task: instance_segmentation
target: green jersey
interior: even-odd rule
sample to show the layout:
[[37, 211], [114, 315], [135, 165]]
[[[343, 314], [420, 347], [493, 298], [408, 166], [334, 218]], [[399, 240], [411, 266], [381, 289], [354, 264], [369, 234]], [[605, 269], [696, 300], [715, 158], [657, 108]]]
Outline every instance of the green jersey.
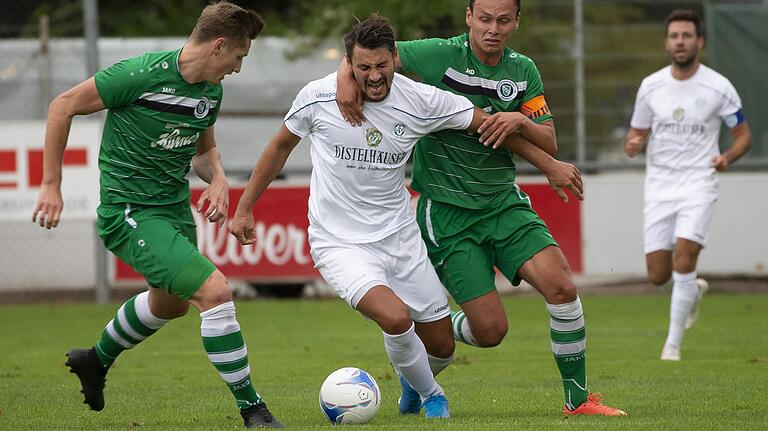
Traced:
[[97, 89], [108, 111], [103, 133], [99, 157], [100, 181], [100, 199], [103, 204], [138, 203], [145, 205], [164, 205], [176, 203], [189, 199], [189, 185], [185, 177], [189, 170], [191, 160], [196, 152], [195, 143], [216, 120], [223, 95], [221, 85], [204, 82], [193, 84], [187, 83], [180, 73], [178, 63], [181, 49], [173, 51], [147, 53], [141, 56], [124, 60], [97, 73], [94, 77]]
[[[489, 66], [481, 62], [470, 49], [467, 33], [448, 39], [428, 39], [396, 43], [403, 70], [419, 75], [423, 82], [466, 97], [476, 106], [489, 113], [520, 111], [538, 124], [552, 119], [543, 96], [543, 86], [539, 72], [530, 58], [506, 48], [499, 64], [495, 66]], [[512, 154], [503, 149], [492, 150], [479, 144], [477, 135], [468, 135], [465, 131], [445, 130], [425, 136], [414, 149], [413, 188], [428, 198], [470, 209], [487, 209], [499, 203], [510, 193], [516, 190], [515, 183], [516, 169]]]

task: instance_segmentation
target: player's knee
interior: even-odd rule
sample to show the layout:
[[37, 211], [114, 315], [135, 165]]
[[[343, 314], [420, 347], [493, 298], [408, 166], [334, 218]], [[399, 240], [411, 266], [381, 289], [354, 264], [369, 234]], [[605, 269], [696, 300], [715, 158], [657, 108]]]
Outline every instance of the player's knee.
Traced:
[[413, 324], [411, 317], [407, 309], [403, 306], [401, 309], [390, 310], [384, 315], [377, 318], [377, 322], [383, 331], [389, 334], [395, 335], [404, 333], [410, 329]]
[[485, 325], [477, 331], [474, 331], [474, 326], [470, 326], [473, 330], [473, 334], [476, 340], [481, 347], [494, 347], [500, 344], [508, 332], [508, 324], [506, 320], [497, 320], [489, 324]]
[[451, 334], [444, 337], [440, 337], [440, 339], [426, 340], [425, 345], [427, 351], [429, 355], [440, 358], [447, 358], [453, 355], [455, 348], [455, 342]]
[[577, 297], [577, 290], [575, 285], [570, 281], [563, 281], [553, 285], [546, 298], [547, 302], [551, 304], [563, 304], [575, 301]]
[[674, 267], [675, 271], [679, 273], [683, 273], [684, 274], [692, 272], [695, 270], [695, 260], [691, 256], [685, 255], [675, 256]]
[[650, 272], [649, 275], [649, 281], [655, 285], [660, 286], [666, 283], [670, 278], [671, 274], [662, 273], [658, 272]]
[[204, 304], [204, 308], [211, 308], [227, 302], [232, 301], [232, 293], [229, 287], [225, 276], [220, 271], [214, 271], [199, 290], [196, 295], [197, 299]]

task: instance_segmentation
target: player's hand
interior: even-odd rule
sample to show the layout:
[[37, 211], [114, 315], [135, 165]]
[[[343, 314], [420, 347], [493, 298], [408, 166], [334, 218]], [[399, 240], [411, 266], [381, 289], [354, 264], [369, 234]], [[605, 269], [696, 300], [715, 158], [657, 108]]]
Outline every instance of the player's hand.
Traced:
[[484, 146], [488, 146], [492, 145], [494, 149], [498, 148], [503, 143], [504, 139], [512, 133], [517, 132], [528, 119], [521, 112], [500, 112], [487, 117], [476, 131], [481, 135], [479, 139]]
[[201, 195], [197, 202], [196, 207], [197, 212], [202, 214], [207, 202], [207, 209], [203, 215], [212, 223], [218, 223], [220, 227], [224, 225], [228, 213], [229, 199], [229, 193], [227, 180], [222, 179], [214, 179], [206, 190]]
[[256, 240], [256, 236], [254, 226], [256, 225], [251, 211], [246, 213], [236, 212], [230, 223], [230, 233], [236, 237], [240, 243], [244, 245], [253, 244]]
[[719, 172], [724, 172], [728, 170], [730, 166], [730, 164], [727, 158], [721, 154], [713, 158], [711, 165], [713, 167]]
[[645, 138], [639, 136], [635, 136], [627, 140], [626, 144], [624, 149], [626, 154], [630, 157], [634, 157], [641, 153], [644, 148]]
[[63, 208], [63, 200], [59, 186], [45, 185], [44, 183], [39, 191], [32, 217], [32, 223], [38, 223], [42, 227], [49, 229], [54, 228], [58, 226]]
[[357, 84], [354, 80], [350, 80], [347, 84], [337, 85], [336, 100], [339, 109], [343, 118], [353, 126], [361, 126], [366, 119], [363, 113], [363, 95]]
[[544, 172], [551, 187], [566, 204], [569, 199], [564, 189], [568, 189], [579, 200], [583, 200], [583, 183], [580, 170], [574, 165], [553, 159], [551, 166]]

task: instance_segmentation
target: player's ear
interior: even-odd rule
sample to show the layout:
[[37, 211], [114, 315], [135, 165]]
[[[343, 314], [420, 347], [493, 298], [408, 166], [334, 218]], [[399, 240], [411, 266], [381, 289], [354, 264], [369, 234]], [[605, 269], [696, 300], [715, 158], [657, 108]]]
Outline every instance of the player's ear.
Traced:
[[224, 49], [226, 45], [226, 40], [222, 37], [218, 37], [220, 38], [215, 39], [212, 45], [212, 49], [213, 55], [217, 55], [221, 54]]

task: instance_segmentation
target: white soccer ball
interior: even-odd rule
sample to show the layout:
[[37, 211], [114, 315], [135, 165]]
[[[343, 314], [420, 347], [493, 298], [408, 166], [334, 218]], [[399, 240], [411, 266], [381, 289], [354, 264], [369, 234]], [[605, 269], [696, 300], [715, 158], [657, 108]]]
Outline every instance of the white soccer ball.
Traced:
[[332, 424], [360, 424], [368, 422], [376, 415], [381, 403], [381, 399], [379, 387], [373, 377], [365, 371], [354, 367], [346, 367], [335, 371], [327, 377], [320, 388], [319, 401], [321, 410]]

